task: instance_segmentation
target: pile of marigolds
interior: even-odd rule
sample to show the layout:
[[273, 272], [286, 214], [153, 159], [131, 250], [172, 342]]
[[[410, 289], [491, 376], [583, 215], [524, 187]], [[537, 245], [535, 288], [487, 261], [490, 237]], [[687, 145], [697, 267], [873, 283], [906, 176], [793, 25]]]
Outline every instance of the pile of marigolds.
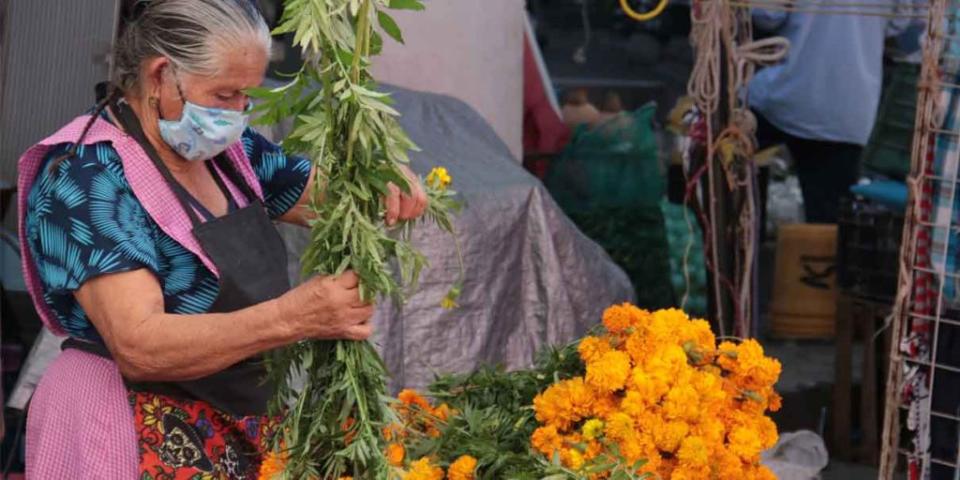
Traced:
[[775, 479], [774, 474], [760, 464], [760, 452], [773, 446], [778, 438], [776, 426], [764, 412], [779, 410], [781, 398], [772, 390], [782, 369], [778, 361], [764, 356], [761, 345], [753, 340], [717, 343], [707, 321], [690, 319], [680, 310], [663, 310], [651, 313], [626, 304], [609, 308], [604, 314], [605, 335], [584, 337], [577, 348], [586, 367], [586, 375], [555, 383], [533, 401], [540, 426], [531, 437], [533, 448], [548, 456], [558, 455], [565, 466], [577, 471], [590, 470], [592, 465], [634, 466], [639, 473], [650, 473], [665, 479]]
[[[707, 322], [688, 318], [682, 311], [673, 309], [649, 312], [628, 304], [610, 306], [603, 314], [603, 328], [593, 335], [582, 338], [576, 348], [584, 373], [557, 380], [531, 399], [534, 415], [527, 413], [532, 433], [520, 454], [529, 455], [530, 465], [539, 464], [535, 478], [586, 478], [590, 479], [657, 478], [677, 480], [728, 479], [776, 479], [760, 462], [761, 452], [774, 446], [778, 437], [776, 426], [765, 413], [780, 409], [781, 398], [773, 389], [782, 368], [778, 361], [765, 356], [762, 347], [754, 340], [718, 343]], [[413, 390], [402, 391], [394, 407], [398, 421], [384, 429], [387, 457], [397, 477], [404, 480], [465, 480], [491, 477], [483, 474], [491, 460], [467, 455], [441, 459], [435, 454], [416, 459], [407, 454], [428, 439], [440, 439], [460, 415], [468, 415], [443, 404], [435, 406]], [[518, 427], [524, 422], [522, 413], [517, 411]], [[460, 396], [454, 391], [448, 398]]]

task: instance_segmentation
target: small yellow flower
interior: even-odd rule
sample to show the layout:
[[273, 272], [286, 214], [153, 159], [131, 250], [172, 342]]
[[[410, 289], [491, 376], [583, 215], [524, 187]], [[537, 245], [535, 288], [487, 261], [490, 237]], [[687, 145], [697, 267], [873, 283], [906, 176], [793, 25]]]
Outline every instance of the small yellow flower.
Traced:
[[441, 191], [445, 190], [452, 181], [452, 179], [445, 167], [434, 167], [428, 175], [427, 178], [427, 184], [432, 187]]
[[584, 461], [582, 453], [578, 450], [574, 448], [570, 448], [563, 451], [561, 455], [563, 463], [573, 470], [579, 470], [583, 467]]
[[443, 309], [450, 310], [457, 308], [458, 304], [453, 299], [446, 295], [441, 301], [441, 306]]
[[594, 418], [589, 420], [585, 422], [582, 428], [583, 438], [587, 440], [592, 440], [596, 438], [603, 433], [604, 425], [603, 421]]

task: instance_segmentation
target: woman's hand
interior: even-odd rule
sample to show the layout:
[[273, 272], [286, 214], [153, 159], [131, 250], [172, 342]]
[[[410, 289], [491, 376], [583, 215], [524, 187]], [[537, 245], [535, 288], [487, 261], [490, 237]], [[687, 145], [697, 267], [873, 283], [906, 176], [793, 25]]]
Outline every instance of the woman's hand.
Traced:
[[404, 165], [399, 165], [410, 187], [410, 194], [403, 192], [400, 187], [392, 183], [387, 184], [390, 192], [385, 199], [386, 207], [385, 221], [388, 226], [392, 226], [396, 224], [398, 220], [412, 220], [418, 218], [426, 209], [428, 205], [428, 198], [418, 177], [408, 168]]
[[348, 271], [338, 276], [320, 276], [314, 277], [288, 292], [279, 298], [280, 318], [285, 319], [304, 337], [319, 339], [333, 339], [366, 340], [372, 333], [372, 326], [369, 321], [373, 313], [373, 305], [361, 301], [359, 293], [359, 279], [354, 272]]

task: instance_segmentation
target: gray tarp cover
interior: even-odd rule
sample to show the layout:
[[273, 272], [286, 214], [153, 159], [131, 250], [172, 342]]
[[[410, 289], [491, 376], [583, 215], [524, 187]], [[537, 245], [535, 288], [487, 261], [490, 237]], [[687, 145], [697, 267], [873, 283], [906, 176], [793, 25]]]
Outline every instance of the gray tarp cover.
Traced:
[[[455, 247], [451, 238], [434, 226], [426, 224], [415, 229], [413, 242], [429, 257], [431, 264], [422, 274], [420, 288], [401, 308], [386, 301], [377, 307], [374, 338], [391, 373], [390, 389], [425, 387], [438, 372], [467, 372], [481, 363], [500, 363], [513, 368], [528, 366], [539, 348], [576, 339], [598, 322], [605, 306], [634, 298], [628, 278], [594, 242], [585, 237], [557, 207], [542, 184], [522, 168], [485, 120], [466, 104], [450, 97], [391, 88], [403, 126], [422, 151], [412, 153], [412, 169], [423, 176], [434, 166], [445, 166], [453, 178], [453, 185], [467, 204], [455, 222], [466, 266], [466, 279], [457, 310], [441, 310], [440, 301], [459, 273]], [[299, 279], [299, 257], [308, 239], [307, 229], [284, 225], [280, 227], [289, 249], [291, 277]], [[44, 364], [24, 369], [34, 373], [21, 384], [30, 390]], [[261, 130], [274, 141], [286, 133], [283, 127]]]

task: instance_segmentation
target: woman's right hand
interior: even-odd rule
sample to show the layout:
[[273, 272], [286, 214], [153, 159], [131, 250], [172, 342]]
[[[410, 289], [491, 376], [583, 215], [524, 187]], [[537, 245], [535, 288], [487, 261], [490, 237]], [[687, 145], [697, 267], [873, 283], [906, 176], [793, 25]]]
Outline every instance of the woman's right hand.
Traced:
[[302, 338], [364, 340], [372, 334], [372, 326], [369, 321], [373, 313], [373, 305], [362, 301], [359, 294], [359, 278], [353, 271], [347, 271], [338, 276], [318, 276], [310, 279], [278, 298], [278, 304], [282, 318], [289, 322]]

